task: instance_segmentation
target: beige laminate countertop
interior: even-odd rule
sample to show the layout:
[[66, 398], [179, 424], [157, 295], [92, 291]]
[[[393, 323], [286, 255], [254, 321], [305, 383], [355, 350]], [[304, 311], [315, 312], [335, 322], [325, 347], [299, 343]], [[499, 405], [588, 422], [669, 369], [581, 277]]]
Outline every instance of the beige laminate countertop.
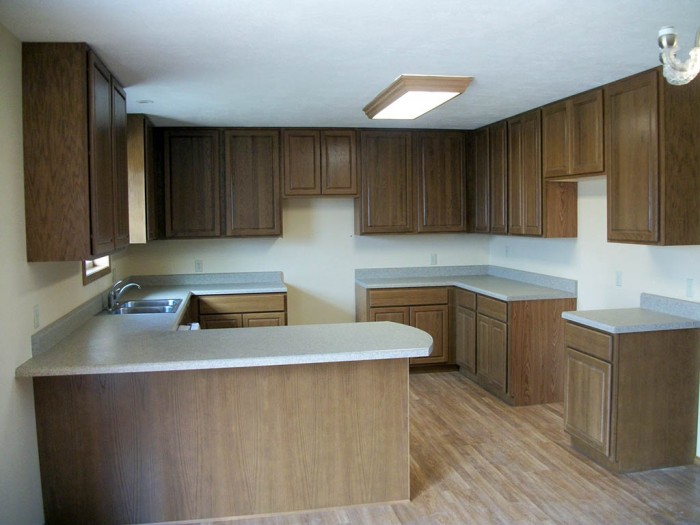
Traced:
[[419, 357], [428, 356], [432, 349], [432, 338], [421, 330], [393, 323], [357, 323], [183, 331], [177, 330], [191, 295], [285, 292], [286, 288], [278, 283], [240, 283], [219, 285], [144, 286], [142, 290], [129, 290], [122, 299], [155, 298], [184, 299], [178, 310], [172, 314], [143, 314], [121, 315], [97, 314], [48, 350], [31, 358], [16, 369], [15, 376], [20, 377], [123, 373], [284, 365]]

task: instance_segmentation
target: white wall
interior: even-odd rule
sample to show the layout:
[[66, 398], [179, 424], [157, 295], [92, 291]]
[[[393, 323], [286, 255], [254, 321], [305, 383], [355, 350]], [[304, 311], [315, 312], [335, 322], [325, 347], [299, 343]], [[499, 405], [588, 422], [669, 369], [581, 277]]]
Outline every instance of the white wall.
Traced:
[[0, 353], [0, 525], [30, 525], [43, 523], [43, 515], [35, 429], [32, 385], [30, 379], [14, 379], [14, 369], [31, 356], [30, 338], [33, 332], [33, 305], [39, 305], [42, 328], [108, 287], [112, 281], [107, 276], [88, 286], [83, 287], [79, 262], [65, 263], [26, 263], [24, 208], [21, 87], [21, 47], [19, 41], [0, 24], [0, 270], [0, 322], [2, 337]]
[[487, 236], [467, 236], [460, 234], [354, 236], [354, 199], [346, 198], [286, 199], [283, 204], [284, 234], [282, 238], [194, 240], [174, 240], [153, 242], [148, 245], [130, 247], [125, 271], [130, 274], [194, 273], [194, 259], [202, 259], [205, 273], [278, 270], [284, 272], [284, 280], [289, 290], [288, 297], [289, 323], [294, 324], [349, 322], [354, 321], [354, 272], [355, 268], [419, 266], [428, 266], [431, 252], [437, 254], [437, 265], [487, 264], [489, 241]]

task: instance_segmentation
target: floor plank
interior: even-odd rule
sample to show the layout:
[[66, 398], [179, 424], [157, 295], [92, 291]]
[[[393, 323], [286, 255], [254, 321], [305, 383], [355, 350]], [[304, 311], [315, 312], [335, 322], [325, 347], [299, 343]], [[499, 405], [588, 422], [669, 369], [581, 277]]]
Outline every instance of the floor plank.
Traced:
[[700, 524], [700, 467], [694, 465], [640, 473], [619, 475], [607, 471], [573, 450], [563, 429], [561, 403], [515, 408], [507, 406], [456, 372], [414, 374], [410, 376], [411, 428], [411, 503], [363, 506], [253, 519], [219, 520], [205, 523], [213, 525], [296, 525], [300, 524], [321, 525], [371, 524], [390, 525], [545, 524]]

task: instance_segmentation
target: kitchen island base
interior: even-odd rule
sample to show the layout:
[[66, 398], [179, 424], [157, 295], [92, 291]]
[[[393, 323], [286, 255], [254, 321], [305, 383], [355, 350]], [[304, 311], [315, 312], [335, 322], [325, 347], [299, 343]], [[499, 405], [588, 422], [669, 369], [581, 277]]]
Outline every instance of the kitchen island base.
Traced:
[[34, 377], [34, 387], [43, 495], [46, 523], [141, 523], [258, 515], [369, 503], [404, 501], [410, 499], [409, 479], [408, 359], [381, 360], [140, 373]]

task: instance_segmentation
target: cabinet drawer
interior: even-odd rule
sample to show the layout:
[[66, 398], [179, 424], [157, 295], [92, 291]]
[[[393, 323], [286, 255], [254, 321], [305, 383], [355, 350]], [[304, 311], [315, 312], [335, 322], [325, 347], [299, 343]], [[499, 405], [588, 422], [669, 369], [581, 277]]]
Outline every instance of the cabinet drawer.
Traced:
[[612, 361], [612, 354], [613, 348], [611, 335], [606, 334], [567, 322], [565, 330], [565, 339], [567, 347], [572, 348], [584, 353], [609, 362]]
[[478, 309], [477, 307], [478, 312], [489, 317], [505, 322], [507, 322], [507, 303], [505, 302], [480, 295], [479, 294], [477, 299]]
[[448, 304], [448, 289], [443, 287], [438, 288], [406, 288], [386, 289], [370, 290], [369, 297], [369, 307], [396, 306], [413, 306], [443, 304]]
[[456, 289], [455, 292], [455, 301], [457, 306], [473, 310], [477, 309], [476, 308], [476, 294], [472, 292], [464, 290]]
[[281, 293], [279, 294], [260, 294], [199, 296], [199, 304], [200, 314], [227, 313], [238, 313], [286, 311], [286, 294]]

